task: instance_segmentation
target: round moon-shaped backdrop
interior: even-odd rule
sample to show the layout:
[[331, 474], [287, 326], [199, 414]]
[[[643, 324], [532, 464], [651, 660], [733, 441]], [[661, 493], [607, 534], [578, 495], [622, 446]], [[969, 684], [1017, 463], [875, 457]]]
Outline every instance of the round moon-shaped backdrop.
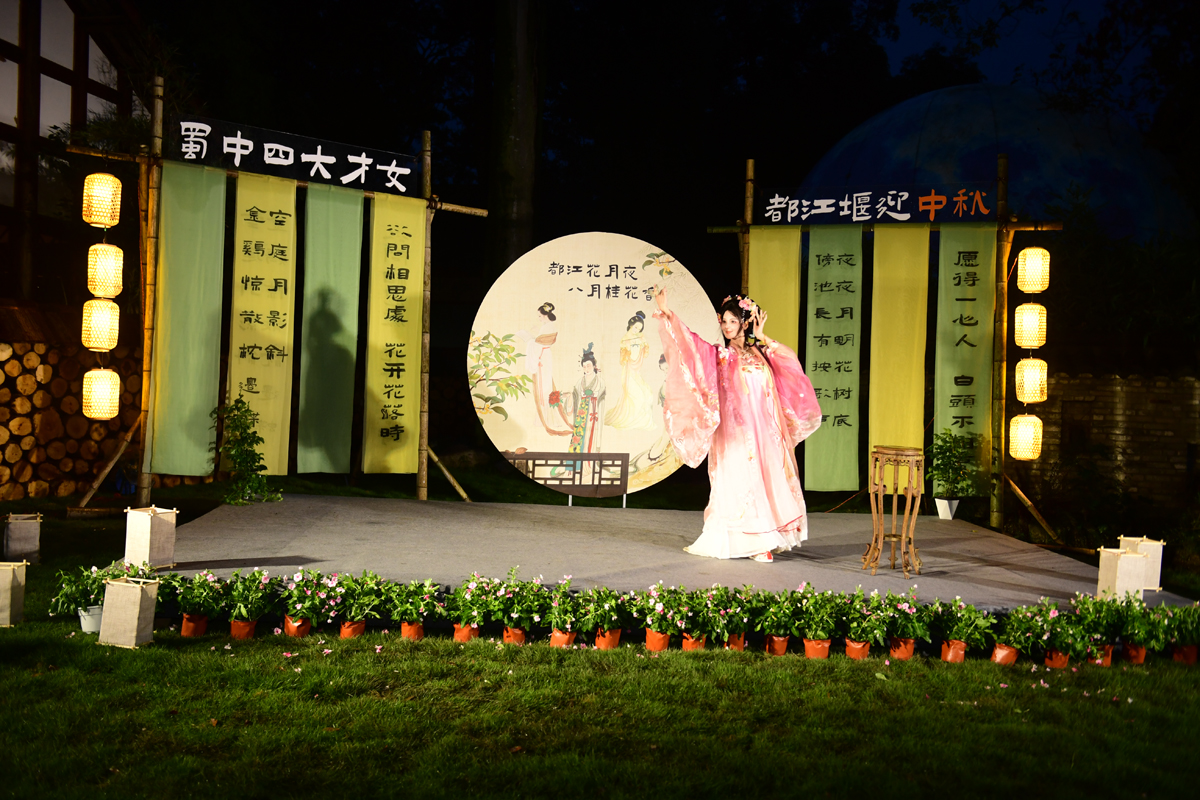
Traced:
[[664, 430], [663, 397], [665, 362], [655, 312], [654, 286], [666, 287], [671, 308], [696, 333], [711, 343], [721, 342], [716, 312], [700, 284], [678, 261], [652, 244], [621, 234], [593, 232], [565, 236], [540, 245], [517, 260], [493, 284], [476, 315], [467, 352], [468, 383], [476, 412], [492, 442], [516, 468], [535, 481], [565, 493], [588, 496], [611, 496], [646, 488], [672, 474], [682, 463]]

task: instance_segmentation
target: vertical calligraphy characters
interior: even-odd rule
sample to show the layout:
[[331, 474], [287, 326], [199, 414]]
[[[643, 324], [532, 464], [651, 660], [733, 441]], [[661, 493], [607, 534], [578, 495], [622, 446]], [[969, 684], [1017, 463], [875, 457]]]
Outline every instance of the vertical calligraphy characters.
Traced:
[[994, 294], [990, 278], [995, 244], [995, 225], [986, 223], [942, 226], [940, 237], [935, 383], [935, 432], [947, 430], [960, 434], [980, 434], [990, 439], [991, 421], [991, 383]]
[[858, 486], [857, 464], [860, 378], [861, 314], [861, 228], [832, 229], [817, 225], [810, 234], [805, 365], [822, 411], [823, 425], [806, 443], [806, 487], [821, 490], [838, 490]]
[[969, 184], [952, 189], [909, 186], [865, 189], [858, 191], [823, 191], [783, 193], [776, 191], [767, 191], [759, 211], [765, 224], [845, 224], [913, 222], [961, 222], [993, 219], [995, 207], [989, 196], [993, 189], [990, 184]]
[[296, 231], [294, 181], [255, 175], [241, 175], [238, 181], [235, 232], [233, 297], [230, 324], [229, 399], [242, 395], [259, 418], [258, 431], [263, 438], [267, 474], [287, 474], [292, 374]]
[[368, 329], [364, 429], [363, 470], [369, 473], [411, 473], [417, 470], [419, 432], [423, 282], [424, 275], [426, 203], [423, 199], [376, 195], [372, 205], [371, 235], [368, 295]]

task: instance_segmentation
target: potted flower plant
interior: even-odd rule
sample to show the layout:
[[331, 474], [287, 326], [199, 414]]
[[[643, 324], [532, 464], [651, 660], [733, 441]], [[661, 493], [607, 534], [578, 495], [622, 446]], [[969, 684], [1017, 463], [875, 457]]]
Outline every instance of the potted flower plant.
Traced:
[[797, 616], [799, 593], [787, 590], [776, 592], [758, 592], [760, 600], [756, 622], [756, 630], [764, 634], [766, 652], [771, 655], [785, 655], [790, 637], [801, 635]]
[[340, 639], [354, 638], [361, 635], [365, 630], [367, 618], [377, 619], [388, 595], [388, 582], [372, 571], [364, 570], [361, 576], [356, 577], [350, 574], [339, 577], [336, 573], [325, 580], [329, 582], [325, 592], [326, 610], [330, 623], [339, 613], [344, 617], [340, 626]]
[[983, 446], [983, 436], [979, 434], [957, 434], [947, 427], [943, 433], [935, 434], [931, 446], [926, 450], [927, 478], [933, 481], [935, 503], [941, 519], [952, 520], [960, 498], [984, 494], [984, 477], [979, 468]]
[[914, 587], [910, 587], [907, 594], [896, 595], [889, 591], [883, 602], [885, 618], [885, 630], [889, 643], [889, 657], [900, 660], [909, 660], [913, 656], [916, 638], [930, 642], [929, 608], [918, 603]]
[[998, 620], [998, 631], [995, 635], [995, 641], [991, 661], [1003, 665], [1010, 665], [1015, 663], [1020, 652], [1031, 654], [1035, 649], [1034, 640], [1041, 635], [1034, 607], [1022, 606], [1010, 610], [1003, 618]]
[[1189, 606], [1179, 607], [1162, 607], [1168, 618], [1166, 624], [1166, 637], [1173, 647], [1173, 660], [1189, 665], [1195, 665], [1197, 658], [1197, 647], [1200, 642], [1200, 603]]
[[227, 584], [231, 637], [235, 639], [248, 639], [253, 638], [257, 621], [272, 610], [278, 602], [279, 579], [270, 577], [269, 572], [256, 569], [244, 576], [239, 569], [233, 572]]
[[462, 583], [446, 599], [446, 614], [454, 623], [454, 639], [459, 642], [467, 642], [479, 635], [479, 626], [487, 622], [492, 603], [491, 591], [493, 582], [475, 572]]
[[1132, 664], [1143, 664], [1147, 649], [1160, 650], [1166, 645], [1166, 620], [1163, 615], [1153, 613], [1140, 598], [1129, 592], [1120, 604], [1122, 625], [1121, 632], [1124, 658]]
[[1119, 602], [1105, 597], [1098, 598], [1078, 592], [1072, 601], [1079, 637], [1083, 644], [1087, 661], [1100, 666], [1110, 666], [1113, 647], [1121, 633], [1122, 625], [1121, 607]]
[[135, 565], [120, 561], [116, 561], [106, 567], [79, 568], [77, 572], [60, 571], [56, 578], [60, 590], [51, 601], [49, 612], [51, 616], [62, 614], [78, 614], [82, 631], [86, 633], [99, 633], [101, 623], [105, 582], [109, 578], [128, 577], [141, 579], [151, 577], [155, 571], [147, 564]]
[[831, 638], [837, 634], [841, 620], [843, 600], [832, 591], [818, 592], [809, 583], [805, 582], [799, 586], [796, 607], [796, 626], [799, 633], [803, 638], [806, 657], [823, 659], [828, 657]]
[[310, 632], [313, 620], [320, 616], [326, 604], [319, 594], [327, 587], [322, 583], [322, 576], [317, 570], [302, 569], [284, 579], [280, 593], [285, 613], [284, 630], [287, 635], [297, 637], [306, 636]]
[[679, 619], [682, 623], [683, 639], [682, 646], [685, 651], [705, 649], [708, 639], [724, 635], [726, 629], [725, 620], [726, 612], [720, 587], [714, 586], [714, 588], [685, 592], [684, 605], [681, 609]]
[[577, 622], [578, 611], [576, 599], [570, 592], [571, 576], [567, 575], [547, 594], [543, 588], [541, 596], [537, 598], [535, 614], [545, 613], [547, 623], [552, 629], [550, 644], [553, 647], [569, 648], [574, 642], [577, 632]]
[[753, 587], [748, 585], [738, 589], [715, 585], [705, 593], [710, 597], [713, 608], [712, 625], [712, 636], [725, 641], [725, 649], [743, 651], [745, 646], [745, 633], [752, 627], [751, 608], [754, 594]]
[[164, 583], [176, 592], [176, 600], [183, 615], [181, 635], [185, 637], [198, 637], [206, 634], [208, 618], [216, 616], [224, 607], [227, 599], [226, 586], [214, 574], [207, 570], [202, 570], [188, 580], [177, 574], [169, 575]]
[[846, 641], [846, 656], [857, 660], [866, 659], [871, 644], [882, 645], [887, 637], [887, 617], [883, 602], [875, 590], [869, 595], [864, 595], [861, 585], [853, 595], [846, 596], [847, 603], [842, 612], [844, 616], [843, 628]]
[[615, 649], [619, 644], [622, 627], [632, 624], [634, 615], [629, 595], [619, 593], [606, 587], [596, 587], [585, 591], [577, 597], [577, 613], [578, 617], [576, 629], [580, 632], [595, 634], [595, 648], [603, 650]]
[[966, 649], [986, 646], [995, 618], [956, 597], [953, 602], [944, 602], [936, 599], [931, 610], [936, 627], [943, 640], [941, 660], [953, 663], [960, 663], [964, 660]]
[[1043, 597], [1033, 609], [1034, 634], [1031, 640], [1031, 649], [1035, 652], [1045, 652], [1045, 666], [1053, 668], [1066, 668], [1072, 656], [1078, 658], [1086, 654], [1086, 643], [1080, 632], [1079, 621], [1075, 614], [1059, 611], [1056, 602]]
[[437, 602], [438, 586], [430, 580], [422, 581], [414, 581], [408, 583], [394, 582], [387, 584], [387, 594], [385, 600], [385, 608], [392, 619], [400, 622], [402, 638], [418, 641], [424, 638], [424, 624], [427, 619], [444, 616], [444, 606]]
[[645, 627], [646, 635], [646, 649], [653, 652], [665, 651], [669, 645], [669, 636], [682, 626], [677, 619], [679, 600], [679, 592], [673, 587], [665, 588], [660, 580], [645, 592], [639, 593], [637, 603], [638, 615]]

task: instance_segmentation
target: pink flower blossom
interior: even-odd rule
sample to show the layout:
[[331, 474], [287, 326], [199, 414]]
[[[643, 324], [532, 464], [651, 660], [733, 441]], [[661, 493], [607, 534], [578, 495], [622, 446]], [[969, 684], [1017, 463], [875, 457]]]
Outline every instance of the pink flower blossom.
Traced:
[[324, 649], [322, 652], [323, 656], [326, 656], [332, 652], [332, 650], [330, 649]]
[[376, 654], [377, 654], [381, 653], [383, 649], [383, 645], [377, 645], [376, 644], [375, 649]]
[[290, 658], [298, 654], [295, 653], [287, 652], [286, 653], [286, 650], [283, 654], [285, 658]]
[[279, 635], [282, 633], [282, 629], [278, 627], [277, 627], [275, 628], [274, 629], [274, 635]]

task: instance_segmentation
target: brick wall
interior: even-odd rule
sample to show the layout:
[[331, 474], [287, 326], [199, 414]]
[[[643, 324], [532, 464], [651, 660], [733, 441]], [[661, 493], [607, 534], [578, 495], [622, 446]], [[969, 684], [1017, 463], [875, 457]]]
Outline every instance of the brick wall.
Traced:
[[1077, 452], [1097, 444], [1111, 450], [1111, 459], [1103, 459], [1098, 465], [1123, 481], [1128, 491], [1167, 507], [1182, 507], [1199, 488], [1198, 481], [1197, 452], [1200, 447], [1200, 381], [1193, 377], [1094, 376], [1086, 373], [1078, 375], [1056, 374], [1050, 376], [1048, 401], [1028, 408], [1043, 420], [1044, 430], [1042, 457], [1027, 466], [1028, 473], [1038, 479], [1063, 453]]

